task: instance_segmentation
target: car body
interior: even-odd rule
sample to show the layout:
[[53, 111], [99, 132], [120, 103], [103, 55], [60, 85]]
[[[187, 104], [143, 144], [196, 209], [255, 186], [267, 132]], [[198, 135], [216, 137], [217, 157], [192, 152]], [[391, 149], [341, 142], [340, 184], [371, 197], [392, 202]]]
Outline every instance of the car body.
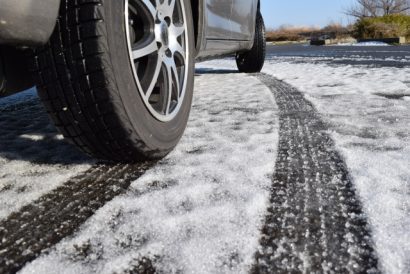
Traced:
[[[8, 78], [9, 93], [30, 85], [30, 79], [21, 79], [26, 74], [24, 65], [17, 61], [24, 61], [20, 55], [21, 51], [15, 51], [9, 47], [21, 49], [28, 47], [35, 47], [47, 43], [54, 29], [60, 5], [60, 0], [0, 0], [0, 55], [3, 54], [3, 69], [0, 69], [0, 85], [5, 82], [5, 71], [10, 71]], [[260, 0], [191, 0], [192, 12], [194, 18], [196, 47], [195, 58], [202, 59], [216, 57], [250, 49], [253, 44], [256, 14], [260, 6]], [[18, 77], [19, 83], [9, 83]], [[14, 73], [20, 74], [15, 78]], [[7, 54], [10, 58], [4, 57]]]
[[195, 61], [227, 55], [235, 55], [239, 71], [248, 73], [261, 71], [265, 57], [265, 29], [260, 9], [260, 0], [39, 0], [0, 0], [0, 96], [15, 93], [36, 85], [40, 97], [57, 128], [66, 138], [86, 153], [100, 159], [116, 161], [136, 161], [162, 158], [176, 146], [187, 125], [193, 94]]

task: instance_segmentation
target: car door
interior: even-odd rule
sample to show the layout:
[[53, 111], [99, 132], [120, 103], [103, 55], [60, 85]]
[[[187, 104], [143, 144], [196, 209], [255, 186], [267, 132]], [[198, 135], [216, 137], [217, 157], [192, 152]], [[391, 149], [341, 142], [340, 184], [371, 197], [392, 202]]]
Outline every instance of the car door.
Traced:
[[257, 6], [257, 0], [232, 0], [232, 6], [230, 22], [231, 26], [231, 40], [244, 40], [248, 41], [252, 39], [254, 34], [255, 28], [255, 21]]
[[230, 20], [232, 4], [232, 0], [205, 0], [205, 8], [206, 14], [205, 18], [206, 22], [206, 40], [229, 40], [231, 37], [231, 27]]

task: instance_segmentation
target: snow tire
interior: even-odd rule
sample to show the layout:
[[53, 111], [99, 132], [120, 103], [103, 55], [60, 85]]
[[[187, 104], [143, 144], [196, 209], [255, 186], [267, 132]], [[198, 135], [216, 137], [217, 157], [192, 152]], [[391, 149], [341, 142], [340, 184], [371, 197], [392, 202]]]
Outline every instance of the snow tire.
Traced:
[[237, 53], [236, 58], [237, 66], [240, 72], [249, 73], [256, 73], [261, 71], [263, 67], [265, 61], [266, 49], [266, 38], [264, 21], [262, 16], [259, 10], [257, 14], [256, 25], [256, 29], [254, 39], [254, 43], [252, 48], [250, 51]]
[[[176, 116], [170, 121], [160, 121], [151, 115], [140, 95], [131, 64], [130, 53], [127, 41], [124, 1], [114, 0], [62, 0], [57, 26], [48, 44], [36, 51], [32, 64], [32, 69], [36, 76], [36, 83], [39, 95], [50, 117], [63, 136], [89, 155], [100, 159], [119, 162], [136, 162], [148, 159], [156, 159], [164, 157], [177, 145], [185, 129], [189, 115], [192, 99], [194, 71], [193, 51], [194, 45], [193, 21], [189, 0], [180, 0], [186, 16], [184, 24], [187, 24], [186, 41], [189, 58], [185, 64], [188, 68], [184, 100]], [[144, 0], [133, 0], [140, 4]]]

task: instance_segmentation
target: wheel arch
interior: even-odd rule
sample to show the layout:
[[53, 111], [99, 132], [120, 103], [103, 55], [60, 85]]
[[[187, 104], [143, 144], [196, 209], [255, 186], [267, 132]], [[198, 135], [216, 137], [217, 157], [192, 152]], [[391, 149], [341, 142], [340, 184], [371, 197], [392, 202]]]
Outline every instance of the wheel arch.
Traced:
[[0, 44], [3, 44], [15, 46], [35, 46], [45, 44], [49, 39], [54, 29], [59, 8], [60, 8], [60, 0], [1, 0], [0, 11], [0, 19], [2, 26], [0, 29]]
[[199, 55], [198, 54], [204, 46], [205, 41], [204, 38], [204, 17], [205, 15], [204, 0], [190, 0], [192, 12], [194, 26], [195, 44], [195, 56]]

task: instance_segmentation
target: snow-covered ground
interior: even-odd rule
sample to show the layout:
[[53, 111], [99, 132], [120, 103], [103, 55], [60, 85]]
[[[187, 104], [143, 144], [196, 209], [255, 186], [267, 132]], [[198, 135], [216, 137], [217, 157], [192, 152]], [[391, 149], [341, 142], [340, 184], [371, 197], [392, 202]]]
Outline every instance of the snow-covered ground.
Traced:
[[50, 191], [64, 183], [71, 177], [89, 168], [92, 162], [73, 147], [65, 143], [51, 124], [38, 98], [34, 89], [15, 95], [0, 99], [0, 215], [0, 219], [8, 216], [11, 212], [16, 211]]
[[159, 273], [247, 273], [253, 261], [253, 256], [257, 248], [269, 196], [271, 181], [270, 176], [274, 170], [278, 140], [278, 121], [277, 108], [270, 90], [253, 77], [239, 74], [200, 73], [196, 78], [195, 98], [191, 117], [186, 133], [177, 149], [155, 167], [132, 184], [127, 194], [119, 197], [107, 204], [85, 223], [76, 234], [62, 241], [49, 255], [41, 257], [24, 268], [21, 273], [63, 273], [133, 273], [141, 261], [151, 261]]
[[[374, 68], [363, 66], [313, 64], [309, 63], [309, 58], [286, 58], [272, 59], [265, 67], [264, 72], [274, 76], [298, 88], [314, 105], [330, 125], [330, 133], [336, 143], [337, 148], [344, 156], [371, 225], [374, 240], [382, 269], [388, 273], [410, 273], [410, 79], [410, 68]], [[218, 60], [205, 63], [209, 67], [235, 68], [233, 60]]]
[[[21, 273], [127, 273], [137, 269], [143, 261], [152, 263], [160, 273], [246, 273], [253, 262], [253, 256], [258, 247], [261, 226], [268, 206], [270, 176], [274, 171], [278, 142], [278, 111], [270, 90], [253, 77], [242, 74], [230, 74], [228, 70], [219, 72], [212, 69], [236, 69], [234, 61], [226, 59], [200, 63], [196, 81], [195, 98], [191, 117], [186, 133], [177, 149], [138, 180], [133, 183], [127, 193], [106, 204], [73, 235], [63, 240], [50, 251], [25, 267]], [[296, 87], [312, 102], [329, 126], [329, 132], [346, 161], [371, 226], [373, 239], [382, 270], [387, 273], [410, 273], [410, 79], [410, 68], [353, 66], [318, 63], [312, 57], [282, 57], [269, 60], [263, 71]], [[51, 125], [35, 93], [31, 90], [16, 96], [0, 99], [0, 220], [89, 168], [93, 162], [62, 141]]]
[[390, 273], [410, 273], [410, 107], [410, 84], [409, 80], [410, 68], [375, 68], [352, 66], [336, 66], [283, 63], [279, 60], [266, 66], [266, 72], [293, 85], [303, 92], [330, 124], [331, 134], [339, 150], [345, 157], [356, 187], [361, 198], [372, 228], [374, 241], [383, 269]]

